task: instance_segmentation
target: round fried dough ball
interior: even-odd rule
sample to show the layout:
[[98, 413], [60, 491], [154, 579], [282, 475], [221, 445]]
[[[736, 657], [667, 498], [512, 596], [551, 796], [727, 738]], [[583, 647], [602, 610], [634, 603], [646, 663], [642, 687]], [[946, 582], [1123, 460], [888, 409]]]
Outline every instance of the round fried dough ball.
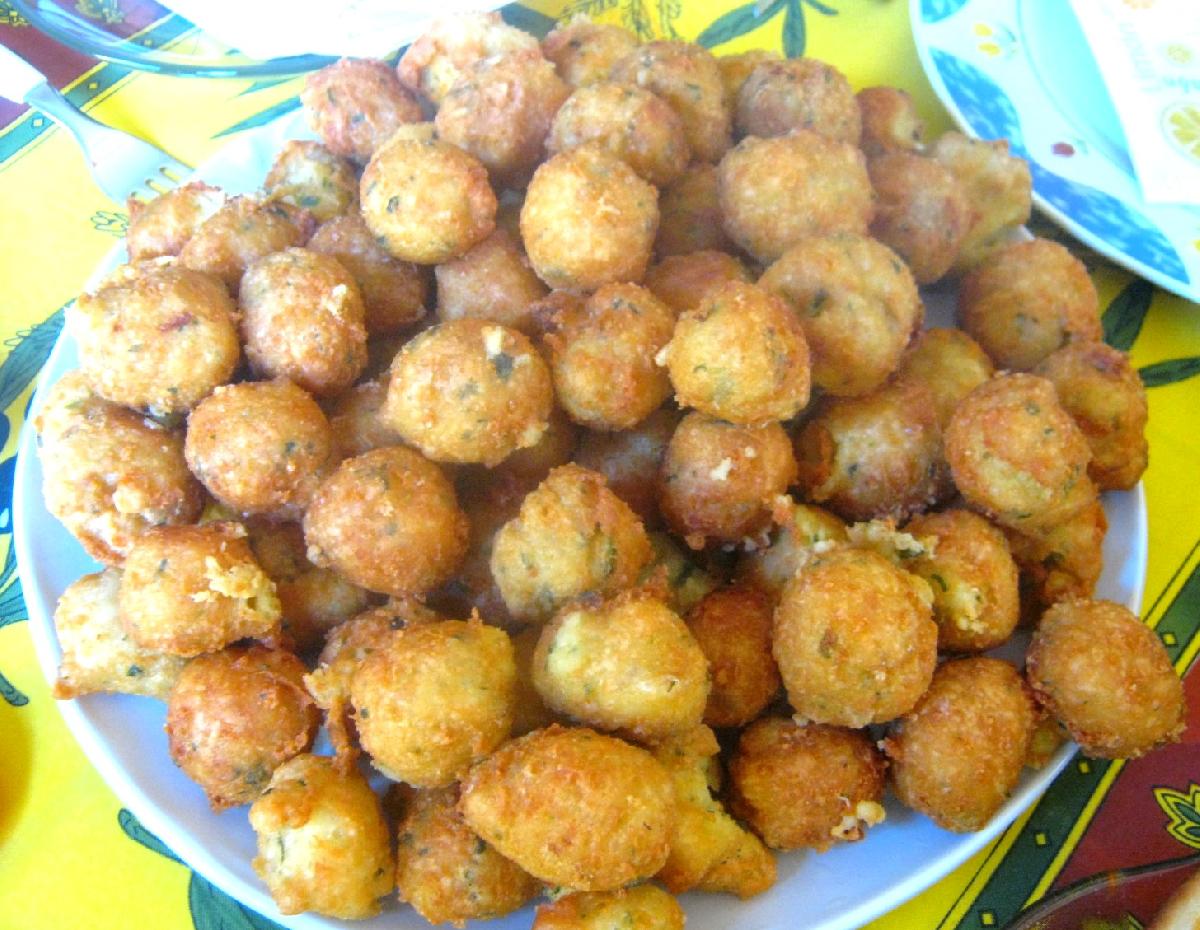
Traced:
[[803, 328], [785, 302], [773, 293], [741, 281], [729, 281], [710, 290], [696, 307], [681, 316], [659, 360], [666, 365], [678, 403], [733, 423], [755, 425], [790, 419], [807, 405], [810, 391], [809, 354]]
[[1145, 436], [1148, 413], [1145, 387], [1126, 354], [1101, 342], [1072, 341], [1043, 359], [1033, 371], [1053, 384], [1060, 403], [1080, 428], [1088, 442], [1092, 454], [1088, 474], [1100, 490], [1128, 490], [1136, 485], [1148, 463], [1148, 448]]
[[657, 190], [637, 176], [631, 167], [595, 141], [553, 156], [536, 169], [520, 213], [520, 229], [530, 261], [539, 277], [551, 287], [592, 291], [607, 283], [640, 281], [647, 267], [658, 224]]
[[566, 608], [543, 628], [532, 662], [532, 682], [548, 707], [598, 729], [626, 733], [641, 741], [655, 743], [700, 724], [709, 692], [708, 670], [704, 653], [680, 617], [648, 591], [634, 590], [599, 603], [584, 600]]
[[377, 449], [345, 461], [319, 487], [302, 521], [310, 560], [320, 567], [332, 567], [353, 583], [370, 590], [397, 595], [426, 592], [450, 578], [465, 555], [469, 522], [457, 504], [453, 487], [437, 466], [414, 451], [400, 445]]
[[308, 211], [320, 223], [352, 210], [357, 206], [358, 180], [352, 164], [334, 153], [320, 143], [304, 140], [289, 140], [278, 153], [264, 181], [263, 189], [267, 202], [280, 201]]
[[826, 506], [846, 520], [865, 520], [886, 515], [899, 520], [928, 508], [949, 490], [942, 450], [941, 433], [932, 399], [922, 384], [892, 383], [864, 397], [824, 397], [796, 436], [795, 447], [799, 471], [799, 485], [808, 499]]
[[1007, 245], [996, 251], [962, 279], [958, 299], [958, 315], [961, 326], [975, 339], [1001, 369], [1028, 370], [1072, 340], [1102, 340], [1097, 293], [1084, 265], [1063, 246], [1050, 240], [1036, 239]]
[[654, 250], [659, 258], [705, 250], [732, 252], [736, 247], [722, 227], [716, 166], [707, 164], [695, 164], [687, 169], [679, 178], [662, 190], [659, 203], [660, 219]]
[[402, 125], [420, 122], [422, 118], [420, 105], [409, 91], [401, 85], [394, 70], [380, 60], [344, 58], [307, 76], [301, 98], [309, 125], [332, 152], [364, 165], [376, 150]]
[[557, 406], [551, 410], [546, 431], [535, 445], [516, 451], [496, 467], [487, 471], [495, 480], [503, 476], [510, 476], [518, 483], [522, 483], [530, 490], [550, 473], [552, 469], [573, 460], [580, 431]]
[[782, 683], [770, 648], [774, 602], [770, 595], [754, 587], [740, 585], [715, 590], [704, 597], [687, 615], [687, 624], [709, 664], [712, 685], [703, 718], [704, 723], [713, 727], [740, 727], [756, 718], [778, 693]]
[[1008, 641], [1019, 620], [1018, 573], [1004, 534], [980, 516], [964, 509], [952, 509], [944, 512], [919, 516], [908, 523], [904, 531], [918, 537], [934, 537], [934, 547], [908, 562], [904, 566], [927, 581], [933, 594], [933, 614], [939, 628], [939, 649], [952, 652], [982, 652]]
[[426, 270], [415, 264], [395, 259], [378, 244], [361, 215], [356, 213], [335, 217], [321, 224], [306, 244], [308, 250], [333, 256], [352, 277], [358, 286], [364, 308], [364, 323], [369, 335], [393, 334], [419, 322], [424, 317], [430, 289]]
[[742, 87], [753, 71], [762, 63], [781, 60], [780, 54], [774, 50], [762, 49], [750, 49], [741, 53], [730, 55], [719, 55], [717, 59], [727, 100], [733, 108], [736, 108], [739, 93]]
[[236, 293], [246, 268], [255, 261], [275, 252], [302, 245], [314, 229], [311, 215], [283, 203], [261, 202], [251, 197], [238, 196], [230, 199], [200, 225], [180, 251], [179, 260], [183, 267], [208, 273], [220, 279], [231, 293]]
[[522, 502], [518, 516], [501, 527], [494, 540], [490, 568], [510, 613], [518, 620], [542, 623], [571, 599], [586, 593], [613, 594], [633, 585], [652, 553], [645, 531], [635, 514], [605, 484], [603, 476], [570, 463], [554, 469]]
[[682, 907], [669, 893], [652, 884], [643, 884], [608, 892], [574, 892], [547, 904], [538, 905], [531, 930], [608, 930], [619, 927], [629, 930], [683, 930], [686, 918]]
[[751, 283], [751, 276], [744, 264], [732, 255], [712, 250], [702, 250], [687, 254], [667, 256], [647, 271], [643, 285], [678, 314], [691, 310], [704, 300], [719, 286], [731, 281]]
[[441, 101], [435, 119], [437, 134], [446, 142], [456, 145], [477, 158], [487, 169], [497, 187], [522, 187], [545, 154], [547, 136], [556, 113], [570, 94], [570, 89], [557, 75], [553, 65], [535, 48], [473, 63], [466, 69]]
[[252, 863], [256, 873], [265, 882], [282, 914], [296, 914], [308, 911], [343, 919], [363, 919], [380, 913], [379, 898], [392, 891], [394, 866], [389, 831], [379, 800], [358, 770], [340, 770], [333, 758], [304, 753], [280, 765], [272, 775], [269, 788], [250, 808], [249, 821], [257, 836], [258, 854]]
[[957, 832], [981, 830], [1016, 788], [1036, 725], [1036, 709], [1028, 688], [1016, 669], [1007, 662], [982, 656], [949, 661], [938, 668], [929, 689], [912, 711], [896, 722], [884, 746], [890, 761], [893, 789], [903, 803], [926, 815], [943, 828]]
[[356, 283], [348, 271], [332, 256], [294, 247], [266, 256], [250, 265], [240, 283], [239, 306], [242, 311], [241, 327], [247, 358], [255, 371], [269, 378], [286, 377], [307, 391], [320, 396], [334, 395], [353, 384], [367, 363], [365, 311]]
[[187, 661], [182, 658], [144, 649], [134, 643], [120, 621], [118, 600], [121, 574], [118, 570], [110, 568], [102, 572], [82, 576], [66, 588], [60, 596], [54, 611], [54, 628], [62, 654], [52, 696], [61, 700], [99, 692], [141, 694], [165, 700]]
[[219, 502], [239, 513], [261, 513], [287, 519], [298, 519], [330, 465], [334, 434], [323, 412], [307, 392], [286, 379], [267, 382], [246, 382], [220, 387], [189, 414], [185, 454], [190, 468]]
[[863, 155], [854, 145], [835, 140], [810, 130], [798, 130], [786, 136], [767, 138], [747, 137], [723, 158], [718, 167], [718, 196], [724, 231], [736, 244], [764, 264], [774, 261], [805, 237], [844, 233], [865, 234], [873, 212], [873, 195]]
[[419, 914], [432, 924], [452, 923], [461, 927], [462, 921], [500, 917], [518, 909], [538, 894], [540, 883], [477, 836], [464, 822], [457, 809], [459, 794], [457, 786], [409, 792], [403, 815], [397, 824], [398, 844], [396, 883], [400, 900], [410, 903]]
[[897, 381], [921, 383], [928, 391], [936, 409], [939, 423], [944, 430], [957, 404], [976, 387], [988, 380], [994, 373], [992, 362], [975, 341], [960, 329], [934, 327], [919, 332], [901, 358], [896, 374]]
[[387, 392], [387, 375], [379, 379], [360, 382], [335, 398], [330, 409], [329, 421], [333, 434], [336, 460], [353, 457], [378, 448], [401, 444], [403, 440], [399, 433], [385, 423], [382, 414]]
[[562, 719], [547, 707], [535, 687], [532, 676], [533, 658], [540, 638], [541, 628], [534, 626], [528, 626], [520, 632], [512, 635], [517, 671], [514, 723], [511, 731], [514, 738], [547, 726]]
[[772, 504], [772, 514], [778, 528], [767, 546], [743, 553], [739, 558], [735, 576], [738, 580], [768, 592], [776, 601], [786, 584], [811, 555], [848, 539], [846, 526], [837, 516], [819, 507], [795, 502], [790, 497], [782, 497]]
[[80, 296], [67, 310], [67, 324], [77, 344], [81, 369], [95, 393], [115, 403], [164, 415], [186, 412], [216, 387], [231, 379], [239, 360], [235, 307], [219, 282], [211, 276], [172, 264], [169, 258], [137, 268], [129, 268], [125, 279]]
[[167, 702], [166, 729], [171, 760], [204, 790], [214, 811], [252, 802], [266, 791], [275, 768], [311, 747], [319, 722], [318, 711], [303, 685], [304, 665], [294, 655], [284, 650], [255, 646], [233, 647], [194, 658], [182, 672]]
[[1108, 526], [1106, 514], [1099, 498], [1095, 497], [1074, 516], [1037, 531], [1020, 533], [1009, 529], [1006, 533], [1013, 557], [1020, 571], [1020, 584], [1022, 607], [1029, 619], [1036, 619], [1045, 608], [1061, 600], [1087, 598], [1093, 594], [1103, 568], [1103, 544]]
[[119, 564], [128, 554], [138, 537], [155, 525], [192, 523], [202, 508], [202, 489], [188, 470], [183, 454], [183, 437], [134, 412], [94, 395], [81, 371], [70, 372], [52, 387], [33, 422], [39, 438], [38, 453], [43, 472], [42, 490], [47, 510], [54, 515], [95, 559], [106, 564]]
[[512, 643], [505, 632], [475, 621], [446, 620], [407, 626], [399, 630], [364, 659], [351, 680], [351, 695], [359, 737], [374, 766], [392, 779], [420, 787], [441, 787], [463, 777], [470, 765], [488, 755], [508, 737], [514, 714], [516, 673]]
[[1060, 405], [1052, 383], [1035, 375], [1001, 373], [973, 390], [958, 404], [945, 431], [945, 452], [958, 490], [972, 506], [990, 515], [996, 521], [1019, 532], [1038, 532], [1072, 517], [1090, 503], [1097, 492], [1085, 474], [1091, 454], [1085, 437]]
[[868, 161], [868, 171], [875, 194], [875, 214], [870, 227], [872, 235], [893, 249], [905, 260], [918, 284], [925, 285], [938, 281], [950, 271], [968, 231], [973, 215], [971, 207], [959, 182], [947, 168], [933, 159], [912, 152], [898, 151], [881, 155]]
[[332, 570], [315, 567], [307, 558], [303, 531], [298, 523], [261, 520], [252, 523], [248, 528], [250, 546], [256, 559], [274, 583], [282, 610], [281, 628], [298, 653], [308, 653], [320, 648], [330, 630], [369, 607], [369, 595], [365, 590], [349, 582]]
[[855, 96], [860, 111], [862, 126], [860, 146], [868, 158], [874, 158], [889, 152], [904, 151], [919, 152], [923, 145], [924, 127], [911, 97], [905, 90], [888, 86], [875, 86], [862, 89]]
[[647, 751], [585, 728], [564, 728], [554, 725], [509, 742], [472, 769], [463, 783], [460, 809], [469, 827], [501, 853], [544, 882], [585, 891], [613, 890], [656, 873], [667, 859], [676, 799], [669, 774]]
[[1186, 709], [1183, 686], [1159, 637], [1126, 608], [1110, 601], [1064, 600], [1047, 610], [1035, 631], [1027, 657], [1027, 675], [1038, 700], [1065, 726], [1086, 755], [1099, 758], [1136, 758], [1162, 744], [1178, 742], [1186, 725]]
[[777, 849], [809, 848], [824, 852], [839, 842], [863, 840], [867, 829], [885, 820], [882, 802], [885, 783], [885, 762], [865, 733], [840, 727], [800, 723], [780, 717], [765, 717], [752, 724], [742, 733], [730, 764], [731, 809], [757, 832], [768, 846]]
[[397, 137], [379, 149], [368, 164], [359, 183], [362, 215], [375, 239], [395, 258], [421, 264], [436, 264], [460, 257], [494, 230], [497, 202], [484, 166], [473, 156], [454, 145], [438, 140], [418, 141]]
[[461, 257], [437, 266], [435, 272], [437, 287], [437, 315], [443, 321], [470, 318], [489, 320], [528, 334], [536, 330], [529, 311], [532, 305], [547, 295], [547, 289], [535, 273], [518, 237], [498, 227], [493, 233]]
[[176, 256], [196, 230], [225, 203], [226, 195], [220, 189], [199, 181], [192, 181], [158, 196], [147, 203], [131, 198], [127, 202], [129, 221], [125, 236], [126, 249], [131, 263], [162, 256]]
[[896, 367], [912, 335], [919, 329], [925, 312], [914, 279], [902, 260], [884, 244], [863, 235], [840, 234], [824, 236], [815, 235], [796, 244], [771, 265], [759, 281], [761, 287], [780, 296], [791, 306], [803, 326], [810, 347], [813, 384], [832, 394], [846, 396], [864, 395], [879, 387]]
[[659, 526], [661, 522], [657, 501], [657, 474], [668, 444], [682, 415], [672, 405], [666, 405], [648, 416], [633, 428], [616, 432], [587, 430], [583, 432], [574, 459], [579, 465], [599, 473], [606, 479], [609, 489], [628, 505], [648, 528]]
[[849, 82], [841, 72], [833, 66], [812, 58], [790, 58], [761, 62], [750, 74], [740, 88], [736, 98], [735, 127], [741, 135], [765, 137], [782, 136], [796, 129], [812, 130], [834, 139], [858, 146], [861, 133], [861, 119], [858, 104]]
[[273, 584], [254, 558], [241, 524], [217, 522], [194, 526], [165, 526], [153, 528], [139, 538], [125, 561], [120, 594], [121, 621], [139, 647], [187, 657], [218, 650], [242, 638], [272, 638], [279, 633], [281, 609]]
[[663, 404], [672, 391], [667, 372], [656, 364], [656, 357], [672, 337], [676, 318], [672, 310], [645, 288], [632, 284], [611, 284], [602, 286], [583, 303], [565, 303], [552, 314], [541, 318], [557, 400], [572, 421], [596, 430], [620, 430], [632, 428]]
[[891, 720], [911, 710], [929, 684], [936, 663], [937, 629], [931, 614], [932, 597], [927, 584], [871, 550], [841, 548], [815, 555], [784, 588], [775, 616], [773, 652], [792, 707], [800, 718], [822, 723], [854, 727]]
[[474, 62], [527, 51], [536, 51], [539, 47], [538, 40], [526, 32], [504, 23], [498, 12], [470, 12], [439, 18], [430, 23], [423, 34], [413, 41], [398, 63], [397, 72], [401, 83], [415, 93], [421, 94], [435, 105], [440, 103]]
[[790, 441], [778, 422], [756, 427], [732, 424], [694, 410], [681, 420], [666, 450], [659, 473], [659, 507], [669, 527], [685, 539], [692, 549], [702, 548], [708, 539], [729, 543], [741, 543], [767, 529], [771, 521], [769, 503], [796, 479], [796, 464]]
[[971, 227], [961, 246], [954, 270], [962, 272], [974, 267], [993, 250], [1006, 241], [1031, 215], [1031, 175], [1027, 160], [1010, 154], [1008, 141], [990, 141], [971, 139], [954, 131], [944, 133], [929, 150], [929, 154], [948, 168], [966, 192], [973, 214]]
[[609, 78], [616, 82], [639, 86], [652, 92], [667, 102], [681, 118], [687, 142], [696, 160], [716, 163], [731, 145], [731, 112], [725, 96], [720, 70], [715, 58], [707, 49], [686, 42], [661, 40], [643, 44], [615, 63]]
[[530, 341], [518, 331], [478, 319], [461, 319], [432, 326], [407, 343], [393, 362], [383, 414], [384, 422], [430, 458], [441, 462], [498, 464], [515, 450], [535, 445], [546, 430], [553, 399], [550, 371]]
[[659, 187], [667, 185], [680, 176], [686, 167], [691, 154], [685, 134], [683, 122], [670, 105], [650, 91], [637, 86], [610, 82], [597, 82], [578, 89], [568, 98], [556, 115], [546, 141], [547, 152], [554, 153], [566, 151], [593, 140], [629, 164], [640, 177]]
[[637, 48], [639, 40], [632, 32], [615, 24], [591, 22], [585, 15], [579, 15], [564, 24], [558, 24], [541, 42], [542, 55], [554, 63], [560, 76], [572, 89], [607, 80], [613, 64]]

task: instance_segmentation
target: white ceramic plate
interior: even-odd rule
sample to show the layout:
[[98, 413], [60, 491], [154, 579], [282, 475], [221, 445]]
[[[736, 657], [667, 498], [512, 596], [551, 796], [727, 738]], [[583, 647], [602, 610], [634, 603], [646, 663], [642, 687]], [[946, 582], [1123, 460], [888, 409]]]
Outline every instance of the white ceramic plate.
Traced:
[[1009, 139], [1013, 152], [1030, 161], [1035, 205], [1070, 233], [1096, 251], [1162, 287], [1193, 301], [1200, 301], [1200, 209], [1144, 203], [1122, 130], [1094, 59], [1067, 0], [910, 0], [910, 20], [920, 59], [936, 93], [965, 132], [984, 139]]
[[[841, 846], [824, 854], [792, 854], [779, 856], [779, 881], [771, 891], [747, 902], [716, 895], [684, 895], [689, 930], [781, 930], [802, 925], [810, 930], [848, 930], [887, 912], [938, 880], [990, 841], [1035, 800], [1067, 762], [1074, 748], [1067, 746], [1041, 772], [1026, 772], [1018, 790], [984, 831], [964, 836], [943, 831], [924, 818], [889, 801], [887, 822], [871, 830], [864, 842]], [[286, 926], [306, 930], [344, 930], [351, 925], [313, 915], [282, 917], [250, 866], [256, 843], [244, 808], [213, 814], [202, 792], [170, 762], [164, 730], [164, 705], [151, 699], [118, 695], [95, 695], [59, 704], [63, 716], [88, 758], [126, 806], [194, 869], [239, 901]], [[75, 541], [44, 507], [34, 431], [27, 428], [21, 438], [14, 488], [15, 545], [35, 646], [47, 680], [54, 681], [60, 654], [52, 623], [58, 595], [78, 576], [97, 569]], [[1139, 609], [1146, 564], [1146, 509], [1140, 487], [1134, 492], [1108, 495], [1105, 502], [1110, 524], [1104, 552], [1106, 568], [1097, 594]], [[198, 171], [199, 176], [232, 192], [248, 192], [259, 184], [282, 141], [304, 133], [295, 115], [238, 138]], [[48, 386], [77, 364], [75, 345], [64, 335], [49, 358], [31, 409], [39, 410]], [[358, 925], [371, 930], [424, 930], [428, 925], [410, 910], [392, 903], [382, 916]], [[931, 324], [950, 325], [948, 292], [926, 294]], [[528, 910], [484, 925], [491, 930], [525, 930], [532, 920]], [[116, 251], [96, 274], [100, 275], [124, 257]]]

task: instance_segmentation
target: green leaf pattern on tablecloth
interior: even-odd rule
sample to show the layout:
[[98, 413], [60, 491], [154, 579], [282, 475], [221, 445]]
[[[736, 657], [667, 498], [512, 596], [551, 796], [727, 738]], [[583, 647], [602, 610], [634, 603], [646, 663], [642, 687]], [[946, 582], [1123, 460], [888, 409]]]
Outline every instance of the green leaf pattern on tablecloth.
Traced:
[[1187, 793], [1164, 787], [1154, 789], [1155, 799], [1169, 819], [1166, 829], [1169, 834], [1181, 843], [1192, 848], [1200, 849], [1200, 785], [1192, 783]]
[[1102, 317], [1104, 341], [1111, 346], [1124, 352], [1128, 352], [1139, 334], [1153, 298], [1154, 288], [1150, 283], [1135, 277], [1111, 302]]

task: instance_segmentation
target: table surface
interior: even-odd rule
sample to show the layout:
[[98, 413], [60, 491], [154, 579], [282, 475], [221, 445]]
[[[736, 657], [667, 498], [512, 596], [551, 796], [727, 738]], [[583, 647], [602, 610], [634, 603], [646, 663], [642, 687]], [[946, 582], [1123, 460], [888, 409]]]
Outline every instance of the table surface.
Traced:
[[[0, 99], [0, 487], [0, 930], [159, 928], [166, 930], [271, 927], [273, 923], [242, 908], [169, 855], [112, 796], [67, 732], [33, 655], [12, 547], [11, 494], [17, 441], [36, 376], [62, 326], [62, 309], [124, 232], [127, 213], [96, 190], [71, 139], [38, 114]], [[1182, 743], [1133, 762], [1074, 759], [1039, 803], [989, 846], [937, 885], [870, 926], [880, 929], [1001, 927], [1030, 900], [1097, 871], [1169, 859], [1200, 849], [1200, 672], [1185, 677], [1192, 723]], [[1200, 495], [1196, 493], [1200, 377], [1185, 377], [1200, 368], [1200, 307], [1154, 289], [1097, 260], [1091, 269], [1111, 324], [1120, 314], [1135, 366], [1171, 376], [1149, 388], [1151, 462], [1144, 481], [1149, 510], [1150, 558], [1142, 617], [1157, 629], [1182, 674], [1200, 646]], [[235, 134], [295, 107], [300, 82], [171, 78], [138, 73], [68, 52], [31, 29], [6, 0], [0, 0], [0, 41], [25, 55], [92, 116], [143, 136], [191, 164], [199, 163]], [[903, 0], [779, 0], [762, 26], [716, 49], [728, 53], [759, 46], [802, 52], [839, 64], [856, 87], [889, 82], [914, 95], [932, 136], [951, 125], [920, 71]], [[568, 7], [628, 25], [643, 34], [693, 38], [736, 4], [728, 0], [689, 4], [675, 0], [573, 0]], [[556, 16], [568, 6], [560, 0], [533, 0], [537, 10]], [[101, 16], [114, 4], [80, 2], [79, 8]]]

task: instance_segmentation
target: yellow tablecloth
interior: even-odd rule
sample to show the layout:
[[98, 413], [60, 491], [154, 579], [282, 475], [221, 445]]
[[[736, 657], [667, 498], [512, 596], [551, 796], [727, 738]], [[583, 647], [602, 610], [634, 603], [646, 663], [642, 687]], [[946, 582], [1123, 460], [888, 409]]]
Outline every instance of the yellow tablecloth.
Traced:
[[[167, 857], [105, 786], [66, 730], [33, 655], [11, 549], [10, 499], [14, 457], [33, 382], [61, 324], [59, 310], [77, 294], [89, 273], [124, 231], [125, 213], [96, 190], [71, 139], [34, 113], [11, 111], [0, 132], [0, 603], [0, 930], [101, 930], [265, 927], [270, 922], [246, 912], [180, 863]], [[949, 877], [873, 925], [878, 929], [997, 926], [1056, 882], [1103, 868], [1200, 850], [1200, 753], [1194, 726], [1187, 742], [1155, 763], [1073, 763], [1034, 811]], [[1160, 627], [1180, 670], [1187, 668], [1200, 642], [1200, 512], [1198, 480], [1200, 376], [1150, 388], [1151, 466], [1144, 479], [1150, 514], [1150, 557], [1143, 616]], [[261, 113], [290, 107], [300, 81], [199, 80], [154, 76], [83, 62], [70, 83], [71, 96], [99, 119], [140, 134], [192, 164], [202, 161], [241, 128], [262, 120]], [[894, 83], [912, 92], [933, 136], [950, 124], [920, 71], [903, 0], [776, 0], [765, 25], [718, 48], [723, 53], [760, 45], [806, 53], [837, 63], [857, 86]], [[1200, 356], [1200, 307], [1149, 288], [1130, 287], [1132, 276], [1101, 264], [1094, 273], [1105, 306], [1122, 294], [1127, 333], [1137, 331], [1130, 351], [1137, 367]], [[536, 0], [535, 8], [550, 15], [582, 11], [652, 34], [693, 38], [736, 5], [730, 0], [691, 4], [673, 0]], [[0, 0], [0, 41], [11, 46], [47, 48], [5, 0]], [[1153, 298], [1137, 332], [1142, 298]], [[1192, 708], [1200, 706], [1195, 683], [1188, 683]], [[1174, 365], [1177, 376], [1198, 366]]]

